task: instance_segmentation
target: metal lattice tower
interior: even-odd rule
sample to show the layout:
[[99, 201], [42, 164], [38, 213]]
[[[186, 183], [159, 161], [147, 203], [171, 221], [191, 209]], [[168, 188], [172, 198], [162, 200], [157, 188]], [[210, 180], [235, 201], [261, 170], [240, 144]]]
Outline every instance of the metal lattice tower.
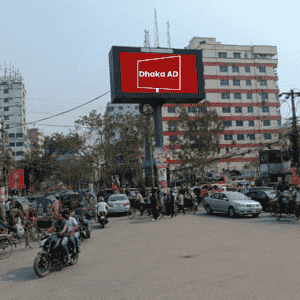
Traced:
[[144, 47], [149, 48], [151, 47], [150, 40], [150, 35], [148, 30], [144, 30], [145, 34]]
[[167, 40], [168, 48], [171, 48], [170, 37], [170, 26], [168, 21], [167, 24]]
[[156, 9], [154, 9], [155, 11], [155, 27], [154, 42], [154, 47], [159, 47], [159, 42], [158, 29], [157, 18]]

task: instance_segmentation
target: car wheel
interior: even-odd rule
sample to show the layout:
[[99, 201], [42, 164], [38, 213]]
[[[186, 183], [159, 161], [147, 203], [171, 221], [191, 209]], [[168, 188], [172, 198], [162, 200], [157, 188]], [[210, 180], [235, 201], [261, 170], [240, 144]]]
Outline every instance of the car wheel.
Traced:
[[208, 215], [211, 215], [213, 212], [210, 206], [208, 204], [206, 207], [206, 211]]
[[259, 213], [254, 213], [256, 214], [252, 214], [253, 219], [254, 218], [257, 218], [259, 215]]
[[230, 207], [228, 211], [229, 216], [232, 218], [234, 218], [236, 216], [235, 209], [232, 207]]

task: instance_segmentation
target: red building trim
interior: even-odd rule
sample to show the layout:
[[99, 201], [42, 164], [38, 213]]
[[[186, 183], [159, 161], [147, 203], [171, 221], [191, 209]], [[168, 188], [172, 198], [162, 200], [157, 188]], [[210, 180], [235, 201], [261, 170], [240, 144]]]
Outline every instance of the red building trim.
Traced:
[[224, 63], [226, 62], [203, 62], [203, 65], [206, 66], [223, 66], [227, 65], [228, 66], [232, 66], [234, 64], [235, 66], [239, 66], [244, 67], [249, 66], [260, 67], [258, 66], [267, 67], [271, 67], [276, 68], [277, 66], [277, 64], [273, 63], [238, 63], [234, 61], [235, 62]]
[[204, 79], [206, 80], [211, 79], [221, 80], [224, 79], [233, 80], [233, 76], [234, 77], [238, 80], [267, 80], [278, 81], [278, 76], [240, 76], [228, 75], [230, 76], [222, 75], [204, 75]]
[[[255, 134], [266, 133], [279, 133], [283, 132], [279, 129], [269, 129], [265, 130], [226, 130], [223, 132], [218, 134], [250, 134], [257, 133]], [[165, 136], [175, 136], [184, 135], [184, 131], [175, 131], [177, 132], [164, 131], [163, 134]]]
[[[217, 118], [220, 120], [279, 120], [282, 118], [279, 116], [257, 116], [259, 117], [253, 116], [224, 116]], [[167, 122], [174, 120], [179, 120], [179, 117], [164, 117], [163, 116], [162, 121]], [[189, 119], [190, 121], [194, 121], [195, 119], [195, 117], [190, 117]]]
[[[164, 104], [163, 106], [164, 108], [168, 107], [172, 107], [176, 106], [181, 107], [229, 107], [240, 106], [244, 107], [253, 106], [261, 106], [262, 104], [262, 102], [258, 102], [252, 103], [254, 102], [237, 103], [219, 102], [211, 102], [207, 104], [200, 103], [194, 104]], [[268, 106], [275, 107], [279, 107], [281, 103], [277, 102], [272, 103], [268, 102], [265, 102], [265, 105]], [[236, 92], [241, 93], [239, 92], [243, 90], [234, 90], [234, 92]], [[225, 93], [227, 90], [222, 91]]]

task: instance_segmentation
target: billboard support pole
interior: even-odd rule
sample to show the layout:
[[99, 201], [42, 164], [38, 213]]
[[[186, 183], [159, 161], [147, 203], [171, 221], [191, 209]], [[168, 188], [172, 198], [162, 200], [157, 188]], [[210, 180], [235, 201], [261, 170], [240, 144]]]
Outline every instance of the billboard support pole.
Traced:
[[155, 151], [155, 156], [157, 163], [156, 167], [158, 168], [158, 188], [163, 192], [166, 194], [168, 193], [167, 178], [167, 173], [168, 161], [167, 156], [166, 149], [164, 146], [163, 135], [162, 114], [162, 105], [156, 105], [154, 108], [155, 131], [155, 140], [156, 144]]

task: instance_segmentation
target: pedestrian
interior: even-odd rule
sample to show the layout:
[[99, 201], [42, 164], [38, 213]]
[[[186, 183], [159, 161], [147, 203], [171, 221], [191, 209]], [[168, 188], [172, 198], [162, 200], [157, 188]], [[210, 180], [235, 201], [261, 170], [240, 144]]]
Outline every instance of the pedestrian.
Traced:
[[152, 215], [151, 214], [151, 198], [150, 200], [151, 194], [151, 190], [148, 190], [147, 204], [146, 208], [147, 206], [148, 216]]
[[139, 204], [140, 208], [140, 212], [141, 212], [140, 216], [143, 216], [145, 208], [145, 202], [139, 190], [137, 193], [136, 199]]
[[179, 197], [178, 195], [179, 200], [178, 211], [179, 214], [180, 210], [181, 212], [182, 210], [185, 215], [184, 202], [184, 191], [185, 190], [181, 189], [179, 191]]
[[171, 217], [172, 217], [176, 216], [175, 211], [175, 203], [176, 197], [175, 193], [170, 191], [168, 195], [169, 197], [169, 204]]
[[157, 213], [158, 205], [158, 197], [157, 192], [155, 188], [152, 188], [150, 192], [150, 197], [152, 213], [153, 217], [152, 221], [156, 221], [158, 217], [158, 211]]

